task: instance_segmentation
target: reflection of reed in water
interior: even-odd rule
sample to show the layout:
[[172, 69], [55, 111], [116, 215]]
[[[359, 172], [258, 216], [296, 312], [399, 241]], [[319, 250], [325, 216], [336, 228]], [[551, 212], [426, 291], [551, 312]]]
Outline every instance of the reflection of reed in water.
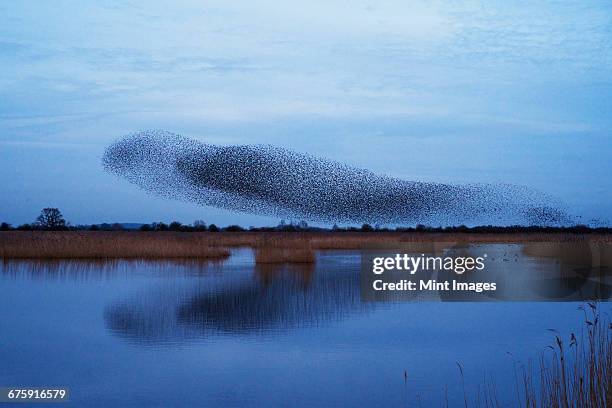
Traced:
[[[364, 299], [389, 302], [418, 300], [467, 301], [502, 300], [556, 300], [560, 301], [603, 300], [611, 299], [612, 293], [612, 244], [602, 242], [588, 242], [583, 240], [567, 242], [544, 242], [471, 244], [464, 242], [406, 243], [399, 247], [392, 244], [381, 245], [364, 254], [364, 268], [371, 268], [373, 257], [393, 257], [397, 254], [405, 254], [413, 258], [430, 259], [434, 257], [442, 261], [447, 259], [456, 260], [483, 257], [485, 267], [481, 270], [474, 268], [459, 275], [453, 268], [445, 269], [440, 265], [426, 268], [421, 266], [414, 275], [398, 269], [385, 270], [382, 275], [364, 274], [362, 281]], [[382, 279], [386, 282], [400, 282], [410, 280], [417, 284], [417, 290], [372, 290], [375, 279]], [[485, 284], [496, 283], [496, 290], [483, 291], [454, 290], [453, 282], [471, 285], [474, 289]], [[439, 288], [433, 284], [434, 290], [418, 290], [421, 282], [449, 283], [447, 287]]]
[[296, 283], [298, 283], [305, 289], [309, 287], [313, 278], [313, 275], [315, 271], [315, 265], [310, 263], [296, 264], [282, 264], [275, 263], [271, 264], [257, 264], [255, 267], [255, 274], [264, 287], [274, 284], [274, 281], [278, 279], [278, 277], [288, 273], [295, 277]]
[[339, 268], [337, 264], [332, 267], [324, 262], [318, 262], [316, 273], [310, 264], [286, 264], [266, 265], [246, 269], [242, 272], [254, 272], [256, 276], [245, 279], [237, 275], [235, 270], [222, 276], [185, 288], [165, 288], [161, 290], [144, 292], [128, 300], [107, 307], [105, 314], [108, 329], [118, 335], [137, 343], [172, 343], [218, 335], [255, 335], [269, 334], [294, 328], [316, 326], [343, 319], [349, 314], [364, 312], [372, 306], [360, 302], [359, 271], [357, 261], [350, 267]]
[[523, 253], [540, 259], [553, 260], [557, 266], [556, 275], [542, 277], [537, 288], [540, 294], [549, 298], [572, 298], [578, 300], [609, 299], [612, 293], [612, 245], [603, 243], [590, 242], [572, 242], [570, 243], [529, 243], [523, 245]]
[[596, 244], [585, 242], [531, 242], [519, 244], [491, 244], [473, 245], [461, 248], [452, 248], [448, 251], [454, 256], [482, 256], [485, 252], [488, 256], [485, 269], [481, 271], [471, 271], [459, 276], [449, 271], [439, 273], [440, 279], [454, 280], [466, 282], [497, 282], [497, 290], [493, 292], [485, 292], [478, 294], [471, 292], [440, 292], [441, 300], [484, 300], [488, 299], [507, 300], [552, 300], [575, 301], [590, 299], [608, 299], [612, 296], [610, 253], [611, 246], [607, 244]]
[[158, 273], [178, 275], [184, 274], [193, 275], [205, 274], [220, 270], [225, 260], [187, 259], [149, 260], [89, 259], [85, 260], [79, 259], [62, 260], [58, 259], [35, 259], [25, 260], [19, 259], [11, 260], [5, 259], [0, 262], [0, 274], [6, 276], [35, 279], [83, 281], [104, 279], [113, 277], [130, 276], [139, 271], [154, 271]]

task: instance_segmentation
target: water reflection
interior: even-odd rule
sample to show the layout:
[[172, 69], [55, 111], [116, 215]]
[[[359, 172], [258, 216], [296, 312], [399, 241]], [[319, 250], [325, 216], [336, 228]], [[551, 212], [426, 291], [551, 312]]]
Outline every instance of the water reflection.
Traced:
[[[434, 280], [438, 282], [457, 282], [472, 284], [487, 282], [496, 284], [497, 290], [480, 292], [451, 290], [425, 291], [384, 291], [376, 292], [371, 290], [373, 281], [382, 275], [363, 274], [362, 279], [362, 295], [364, 299], [379, 301], [402, 300], [478, 301], [503, 300], [539, 301], [548, 300], [562, 301], [609, 300], [612, 295], [612, 245], [605, 243], [581, 242], [534, 242], [511, 244], [490, 243], [486, 244], [452, 243], [454, 242], [436, 244], [406, 243], [400, 251], [414, 257], [427, 256], [461, 258], [485, 257], [485, 268], [481, 270], [474, 269], [458, 275], [454, 270], [444, 270], [439, 267], [428, 271], [419, 271], [417, 275], [411, 276], [404, 271], [384, 271], [384, 282], [398, 282], [403, 279], [424, 280]], [[400, 252], [396, 249], [392, 252], [382, 249], [366, 254], [364, 262], [371, 266], [373, 257], [390, 256]]]
[[181, 275], [194, 276], [216, 272], [221, 272], [224, 266], [224, 260], [175, 259], [167, 260], [152, 260], [100, 259], [19, 259], [0, 259], [0, 272], [3, 276], [15, 278], [25, 278], [37, 280], [54, 280], [85, 281], [107, 279], [133, 276], [139, 272], [147, 271], [148, 274], [159, 275], [170, 275], [174, 276]]
[[442, 300], [485, 300], [489, 299], [502, 300], [538, 300], [579, 301], [587, 299], [609, 299], [612, 293], [611, 281], [612, 273], [611, 265], [608, 261], [611, 247], [581, 242], [535, 242], [531, 243], [499, 245], [475, 245], [451, 250], [454, 256], [481, 256], [486, 253], [488, 257], [485, 270], [463, 274], [458, 278], [447, 272], [439, 274], [443, 279], [459, 279], [465, 282], [476, 282], [489, 281], [497, 283], [497, 290], [493, 292], [483, 292], [479, 294], [461, 292], [441, 293]]
[[315, 268], [315, 264], [282, 264], [245, 267], [217, 276], [212, 276], [198, 280], [187, 286], [167, 286], [137, 293], [132, 297], [108, 306], [104, 312], [108, 329], [117, 335], [138, 343], [175, 343], [191, 339], [204, 338], [217, 335], [249, 335], [272, 334], [300, 327], [317, 326], [345, 318], [351, 314], [364, 312], [373, 307], [360, 301], [358, 254], [353, 254], [352, 267], [320, 259]]
[[[315, 264], [278, 264], [254, 265], [252, 252], [237, 251], [227, 261], [217, 262], [190, 260], [146, 261], [6, 261], [0, 264], [0, 274], [5, 277], [72, 281], [111, 280], [125, 288], [107, 303], [103, 313], [106, 329], [115, 335], [137, 344], [175, 344], [218, 336], [236, 336], [240, 337], [272, 335], [298, 328], [326, 325], [371, 310], [380, 305], [362, 301], [360, 274], [362, 253], [355, 251], [331, 251], [319, 253]], [[437, 271], [431, 276], [437, 280], [458, 279], [467, 282], [495, 281], [499, 284], [496, 292], [431, 292], [426, 295], [410, 293], [383, 293], [376, 299], [385, 301], [426, 299], [435, 301], [482, 300], [575, 300], [589, 298], [610, 299], [612, 292], [611, 270], [612, 254], [610, 245], [586, 243], [467, 244], [455, 243], [407, 243], [404, 247], [393, 249], [404, 253], [446, 256], [487, 256], [486, 269], [458, 275], [451, 272]]]

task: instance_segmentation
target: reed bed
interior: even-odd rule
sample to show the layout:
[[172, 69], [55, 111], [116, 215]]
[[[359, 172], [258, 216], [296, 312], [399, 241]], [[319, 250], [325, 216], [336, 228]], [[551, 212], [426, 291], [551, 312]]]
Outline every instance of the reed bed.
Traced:
[[419, 232], [176, 232], [102, 231], [10, 231], [0, 233], [0, 258], [218, 258], [228, 256], [230, 247], [250, 247], [259, 252], [260, 263], [266, 259], [276, 262], [311, 262], [315, 250], [354, 250], [390, 247], [397, 248], [418, 243], [463, 243], [564, 242], [612, 242], [612, 236], [603, 234], [584, 235], [564, 233], [459, 233]]
[[[609, 315], [599, 312], [600, 305], [590, 302], [581, 307], [585, 314], [584, 326], [579, 334], [571, 333], [568, 339], [563, 339], [554, 329], [554, 343], [548, 346], [549, 351], [541, 355], [536, 364], [531, 360], [524, 366], [517, 368], [517, 362], [514, 367], [516, 395], [515, 402], [511, 404], [499, 402], [495, 384], [491, 379], [479, 385], [475, 398], [469, 398], [464, 387], [462, 400], [456, 406], [494, 408], [512, 406], [530, 408], [612, 408], [612, 322]], [[462, 366], [458, 363], [462, 385], [464, 382]], [[444, 406], [449, 406], [447, 401]]]
[[259, 239], [255, 247], [255, 261], [257, 264], [274, 263], [314, 263], [316, 258], [315, 251], [312, 246], [311, 240], [299, 236], [287, 238], [276, 236], [262, 235]]
[[[572, 334], [565, 342], [559, 335], [555, 335], [555, 344], [550, 346], [553, 355], [547, 356], [542, 356], [539, 361], [539, 371], [537, 375], [525, 370], [523, 374], [523, 383], [525, 391], [525, 407], [530, 408], [546, 407], [557, 408], [579, 407], [584, 408], [606, 408], [612, 406], [612, 323], [609, 318], [601, 315], [595, 302], [581, 307], [585, 314], [585, 326], [580, 335]], [[532, 385], [539, 380], [539, 388]]]
[[406, 243], [427, 243], [438, 242], [461, 243], [514, 243], [537, 242], [612, 242], [612, 235], [608, 234], [538, 233], [462, 233], [430, 232], [399, 232], [391, 231], [387, 232], [379, 231], [375, 232], [331, 231], [323, 232], [231, 232], [209, 233], [195, 233], [209, 236], [218, 245], [231, 247], [236, 246], [255, 247], [263, 236], [269, 239], [276, 239], [280, 241], [301, 242], [305, 245], [310, 245], [314, 250], [341, 249], [351, 250], [375, 248], [388, 245], [400, 246]]
[[216, 259], [228, 257], [231, 252], [226, 248], [211, 245], [210, 240], [195, 235], [187, 237], [179, 234], [115, 232], [5, 232], [0, 234], [0, 258], [15, 259], [19, 258], [28, 259], [63, 259], [67, 258], [78, 259], [129, 258], [155, 259], [172, 258], [187, 258]]

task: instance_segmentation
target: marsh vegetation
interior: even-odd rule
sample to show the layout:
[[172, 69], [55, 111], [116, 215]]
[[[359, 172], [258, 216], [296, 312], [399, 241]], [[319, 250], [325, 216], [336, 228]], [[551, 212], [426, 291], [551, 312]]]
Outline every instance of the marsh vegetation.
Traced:
[[162, 232], [122, 231], [1, 231], [0, 236], [0, 258], [149, 258], [221, 258], [229, 256], [229, 249], [235, 247], [247, 247], [255, 250], [257, 263], [294, 262], [315, 262], [314, 250], [350, 250], [397, 247], [409, 244], [430, 244], [435, 242], [478, 243], [571, 242], [612, 242], [612, 235], [606, 234], [538, 233], [445, 233], [380, 231], [376, 232], [330, 231], [318, 232], [195, 232], [191, 233], [170, 231]]

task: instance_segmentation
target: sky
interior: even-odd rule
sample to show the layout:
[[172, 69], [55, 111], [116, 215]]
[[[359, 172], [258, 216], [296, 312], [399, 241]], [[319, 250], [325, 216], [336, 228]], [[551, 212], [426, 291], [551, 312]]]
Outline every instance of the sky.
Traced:
[[272, 144], [409, 180], [461, 183], [509, 183], [529, 186], [554, 196], [581, 222], [610, 226], [612, 218], [612, 74], [612, 4], [608, 1], [416, 1], [244, 1], [106, 2], [82, 1], [0, 2], [0, 220], [16, 224], [32, 222], [42, 207], [59, 207], [71, 224], [108, 222], [203, 221], [220, 225], [275, 225], [280, 220], [154, 197], [123, 180], [104, 172], [100, 163], [105, 147], [121, 136], [148, 129], [162, 129], [213, 144]]

